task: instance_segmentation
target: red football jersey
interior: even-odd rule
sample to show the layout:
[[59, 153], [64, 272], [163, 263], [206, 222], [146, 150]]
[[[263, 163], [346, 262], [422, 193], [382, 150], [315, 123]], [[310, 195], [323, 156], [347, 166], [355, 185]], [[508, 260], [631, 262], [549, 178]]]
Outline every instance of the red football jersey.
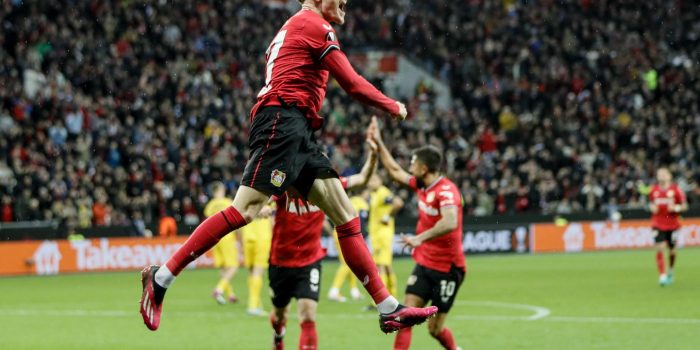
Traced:
[[260, 106], [280, 105], [279, 98], [290, 104], [294, 103], [300, 110], [305, 111], [312, 122], [312, 128], [319, 128], [322, 124], [322, 119], [318, 116], [326, 91], [330, 71], [322, 68], [321, 61], [329, 52], [340, 47], [336, 34], [331, 24], [317, 14], [309, 10], [301, 10], [287, 21], [274, 38], [266, 53], [267, 64], [265, 85], [258, 94], [258, 100], [251, 112], [252, 119]]
[[680, 214], [671, 210], [674, 205], [679, 205], [685, 202], [685, 196], [683, 192], [676, 184], [672, 184], [667, 188], [662, 188], [657, 184], [652, 187], [649, 197], [650, 202], [656, 205], [658, 209], [656, 213], [652, 215], [652, 226], [657, 229], [667, 231], [676, 230], [681, 226], [679, 218]]
[[299, 208], [300, 216], [297, 212], [297, 208], [293, 202], [287, 211], [287, 199], [286, 194], [276, 199], [277, 209], [275, 216], [270, 255], [270, 263], [275, 266], [290, 267], [303, 267], [322, 259], [325, 255], [325, 251], [321, 245], [321, 238], [325, 215], [318, 207], [309, 204], [309, 211], [304, 205]]
[[412, 176], [409, 180], [409, 186], [418, 195], [419, 215], [416, 230], [417, 236], [432, 227], [442, 218], [441, 210], [448, 207], [456, 207], [458, 214], [458, 224], [456, 230], [424, 242], [413, 251], [413, 257], [417, 263], [431, 269], [448, 273], [452, 265], [466, 271], [463, 243], [462, 223], [463, 219], [462, 208], [462, 197], [456, 185], [445, 177], [441, 177], [428, 187], [420, 188], [416, 178]]

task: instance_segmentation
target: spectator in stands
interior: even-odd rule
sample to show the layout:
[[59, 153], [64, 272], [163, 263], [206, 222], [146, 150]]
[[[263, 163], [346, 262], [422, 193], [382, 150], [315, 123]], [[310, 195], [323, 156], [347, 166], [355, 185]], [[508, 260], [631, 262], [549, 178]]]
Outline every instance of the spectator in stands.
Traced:
[[162, 216], [159, 221], [158, 228], [158, 233], [159, 237], [172, 237], [177, 235], [177, 224], [175, 220], [172, 216]]
[[[347, 25], [338, 29], [347, 50], [398, 50], [449, 86], [454, 103], [446, 110], [436, 108], [434, 85], [419, 83], [411, 108], [413, 119], [385, 127], [387, 144], [405, 168], [410, 156], [404, 151], [429, 142], [440, 146], [445, 152], [447, 175], [460, 185], [466, 201], [465, 211], [475, 214], [545, 213], [605, 210], [611, 203], [620, 208], [643, 208], [645, 198], [636, 182], [649, 182], [658, 166], [671, 163], [691, 204], [700, 202], [700, 95], [700, 28], [696, 24], [700, 8], [688, 1], [655, 0], [631, 2], [553, 2], [406, 0], [354, 0]], [[289, 11], [253, 1], [183, 0], [177, 7], [163, 2], [98, 2], [79, 0], [68, 10], [58, 1], [6, 2], [0, 20], [0, 74], [6, 78], [0, 89], [0, 195], [13, 198], [13, 220], [43, 220], [78, 215], [80, 225], [130, 223], [129, 213], [140, 212], [146, 226], [153, 225], [168, 207], [178, 222], [200, 220], [204, 183], [220, 179], [235, 186], [247, 156], [248, 111], [263, 81], [264, 50]], [[320, 137], [341, 172], [362, 162], [358, 145], [370, 113], [348, 100], [332, 83], [322, 112], [328, 121]], [[280, 23], [260, 22], [259, 18], [280, 18]]]

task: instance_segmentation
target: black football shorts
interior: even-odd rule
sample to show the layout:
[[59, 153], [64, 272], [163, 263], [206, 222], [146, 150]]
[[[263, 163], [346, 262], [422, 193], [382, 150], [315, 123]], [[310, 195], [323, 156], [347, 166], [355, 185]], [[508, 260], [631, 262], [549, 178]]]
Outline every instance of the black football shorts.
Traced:
[[677, 230], [660, 230], [656, 228], [652, 228], [652, 232], [654, 236], [655, 243], [667, 242], [669, 248], [674, 249], [676, 244], [676, 234]]
[[295, 268], [285, 267], [270, 265], [268, 272], [272, 303], [276, 308], [284, 308], [289, 304], [292, 298], [301, 299], [310, 299], [315, 301], [319, 301], [321, 274], [321, 260], [303, 267]]
[[454, 266], [446, 273], [435, 270], [416, 264], [413, 271], [409, 277], [406, 289], [406, 294], [413, 294], [420, 297], [426, 302], [432, 302], [432, 305], [437, 306], [439, 313], [447, 313], [452, 307], [458, 291], [464, 279], [465, 274], [463, 270]]
[[281, 107], [263, 107], [256, 115], [251, 126], [249, 144], [251, 155], [243, 174], [241, 185], [252, 187], [267, 194], [280, 196], [292, 185], [306, 198], [315, 179], [320, 178], [338, 177], [337, 173], [332, 167], [329, 159], [323, 152], [322, 147], [316, 142], [313, 131], [303, 113], [294, 107], [285, 108]]

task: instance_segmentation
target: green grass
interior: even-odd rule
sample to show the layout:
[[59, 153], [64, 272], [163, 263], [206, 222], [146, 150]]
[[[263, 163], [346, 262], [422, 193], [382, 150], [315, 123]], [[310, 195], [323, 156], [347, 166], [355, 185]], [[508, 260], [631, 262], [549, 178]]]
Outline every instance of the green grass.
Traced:
[[[653, 251], [636, 251], [556, 255], [468, 257], [469, 271], [447, 323], [459, 344], [466, 349], [699, 349], [700, 343], [700, 249], [680, 250], [675, 284], [667, 288], [658, 287]], [[47, 277], [22, 277], [0, 278], [0, 349], [269, 349], [271, 341], [271, 331], [267, 319], [246, 316], [243, 304], [219, 306], [209, 296], [217, 277], [215, 269], [184, 272], [169, 292], [160, 329], [156, 332], [147, 331], [137, 311], [140, 286], [137, 273], [82, 274]], [[378, 329], [376, 315], [359, 311], [364, 303], [332, 303], [322, 299], [319, 308], [318, 325], [320, 349], [390, 349], [394, 336], [381, 334]], [[419, 326], [413, 333], [413, 349], [439, 349], [440, 345], [428, 336], [425, 326]], [[527, 320], [535, 312], [512, 303], [548, 308], [552, 314], [537, 320]], [[299, 332], [294, 320], [288, 327], [287, 348], [295, 350]], [[401, 281], [405, 281], [413, 262], [403, 258], [395, 263]], [[335, 262], [324, 263], [323, 291], [324, 297], [336, 266]], [[245, 274], [241, 273], [234, 281], [237, 292], [245, 300]]]

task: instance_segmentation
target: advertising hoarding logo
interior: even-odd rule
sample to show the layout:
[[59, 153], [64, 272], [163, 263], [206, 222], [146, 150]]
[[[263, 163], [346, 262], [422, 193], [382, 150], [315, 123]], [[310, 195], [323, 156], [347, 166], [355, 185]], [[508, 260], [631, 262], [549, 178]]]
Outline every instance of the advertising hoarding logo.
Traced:
[[36, 273], [39, 275], [49, 275], [58, 274], [62, 257], [57, 241], [43, 241], [37, 248], [33, 256], [34, 263], [36, 268]]
[[578, 252], [583, 250], [584, 242], [584, 234], [582, 225], [578, 223], [569, 224], [563, 236], [564, 241], [565, 251], [570, 252]]

